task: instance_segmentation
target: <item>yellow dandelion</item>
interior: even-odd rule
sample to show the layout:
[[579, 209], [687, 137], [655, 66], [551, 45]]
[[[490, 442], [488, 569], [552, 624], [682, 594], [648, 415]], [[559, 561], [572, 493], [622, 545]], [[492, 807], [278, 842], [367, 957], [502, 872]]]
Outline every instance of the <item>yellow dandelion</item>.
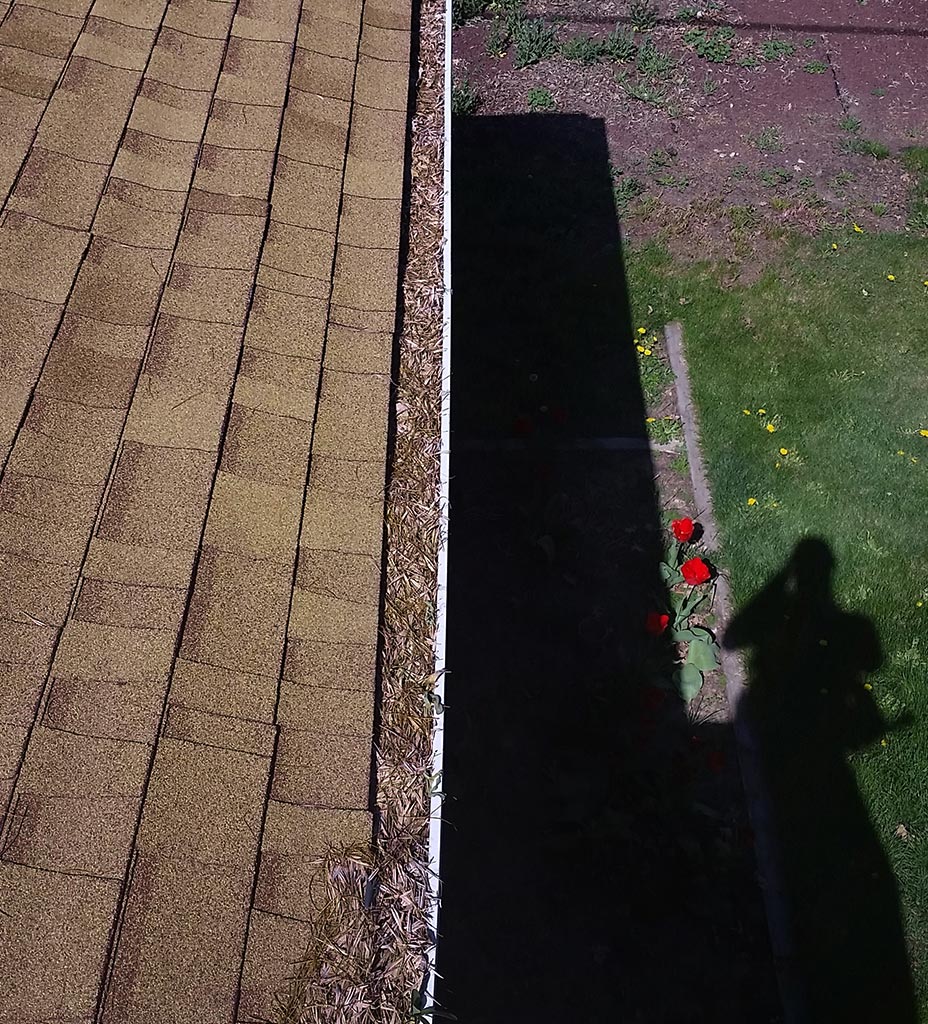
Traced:
[[655, 422], [656, 422], [656, 418], [652, 416], [648, 416], [650, 417], [647, 417], [645, 422], [649, 424]]
[[776, 431], [776, 426], [772, 423], [767, 423], [765, 428], [768, 432], [772, 433]]
[[642, 353], [646, 356], [651, 356], [653, 351], [649, 348], [645, 348]]
[[887, 747], [887, 742], [888, 742], [886, 738], [882, 738], [880, 742], [883, 748]]
[[778, 460], [775, 464], [775, 468], [777, 469], [781, 468], [781, 464]]
[[915, 607], [919, 608], [923, 607], [924, 603], [923, 600], [919, 600], [915, 602]]
[[914, 464], [917, 464], [919, 460], [918, 457], [911, 457], [910, 461]]
[[643, 326], [639, 326], [641, 327], [638, 327], [637, 331], [639, 335], [643, 335], [647, 333], [647, 328]]
[[904, 450], [897, 450], [897, 453], [896, 451], [897, 456], [905, 456], [905, 454], [906, 454]]
[[895, 275], [888, 273], [886, 277], [888, 281], [893, 282], [896, 280]]
[[744, 415], [748, 416], [752, 415], [750, 410], [748, 409], [743, 409], [742, 411]]
[[788, 449], [781, 447], [779, 450], [780, 456], [784, 456], [788, 455]]
[[870, 691], [873, 689], [872, 684], [868, 683], [864, 683], [863, 685], [865, 690]]
[[758, 415], [762, 416], [766, 415], [766, 409], [762, 408], [758, 410]]
[[749, 497], [747, 500], [747, 505], [749, 506], [753, 506], [757, 504], [757, 499], [754, 497]]
[[838, 248], [838, 247], [836, 243], [832, 243], [831, 248], [836, 251]]
[[923, 285], [927, 287], [928, 287], [928, 280], [924, 280], [926, 281], [923, 281]]
[[920, 429], [919, 431], [919, 435], [923, 437], [928, 437], [928, 429]]
[[855, 233], [863, 233], [863, 229], [856, 223], [853, 224], [853, 229]]
[[636, 349], [639, 353], [643, 353], [645, 352], [645, 348], [641, 344], [637, 344], [639, 345], [636, 345]]

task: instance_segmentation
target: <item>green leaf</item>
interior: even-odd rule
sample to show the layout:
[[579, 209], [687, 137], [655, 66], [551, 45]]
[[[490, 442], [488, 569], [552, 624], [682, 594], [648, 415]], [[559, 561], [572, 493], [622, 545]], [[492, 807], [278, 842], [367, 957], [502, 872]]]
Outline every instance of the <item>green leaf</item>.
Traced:
[[718, 667], [718, 661], [714, 644], [704, 639], [698, 639], [691, 642], [687, 654], [686, 663], [692, 665], [702, 671], [711, 671]]
[[713, 636], [710, 630], [700, 625], [690, 625], [688, 623], [682, 625], [674, 630], [673, 639], [680, 641], [701, 641], [706, 643], [714, 648], [716, 644]]
[[703, 674], [696, 666], [687, 663], [680, 667], [676, 672], [674, 676], [678, 691], [685, 701], [689, 702], [698, 694], [703, 684]]
[[670, 592], [669, 599], [670, 606], [674, 614], [675, 620], [680, 620], [680, 611], [687, 597], [686, 593]]
[[681, 608], [679, 614], [680, 619], [687, 618], [694, 613], [707, 598], [707, 595], [693, 588]]
[[671, 585], [679, 583], [683, 580], [682, 574], [675, 568], [665, 562], [661, 562], [659, 568], [660, 574], [663, 581]]
[[678, 569], [681, 562], [681, 545], [675, 538], [670, 547], [670, 557], [668, 560], [673, 567]]

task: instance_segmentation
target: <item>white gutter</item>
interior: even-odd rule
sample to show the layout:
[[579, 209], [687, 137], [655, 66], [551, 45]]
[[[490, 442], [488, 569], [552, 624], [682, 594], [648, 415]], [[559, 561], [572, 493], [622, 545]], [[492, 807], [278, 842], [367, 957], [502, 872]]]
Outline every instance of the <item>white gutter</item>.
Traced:
[[451, 2], [447, 0], [444, 13], [443, 124], [443, 229], [442, 272], [443, 278], [441, 400], [439, 503], [440, 520], [436, 591], [436, 611], [434, 681], [435, 712], [432, 745], [432, 769], [433, 789], [430, 804], [429, 847], [429, 903], [428, 918], [432, 941], [424, 990], [424, 1008], [431, 1008], [434, 1004], [440, 892], [439, 870], [440, 866], [444, 724], [443, 714], [445, 691], [449, 494], [451, 425], [450, 415], [451, 385], [451, 160], [452, 31]]

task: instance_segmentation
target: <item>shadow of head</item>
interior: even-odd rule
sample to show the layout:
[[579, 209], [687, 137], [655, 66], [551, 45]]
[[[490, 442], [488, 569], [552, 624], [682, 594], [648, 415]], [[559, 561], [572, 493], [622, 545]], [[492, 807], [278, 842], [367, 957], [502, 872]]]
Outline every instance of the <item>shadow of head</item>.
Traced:
[[790, 564], [790, 569], [797, 594], [810, 602], [823, 604], [832, 602], [832, 580], [835, 563], [834, 557], [829, 546], [824, 540], [814, 537], [807, 537], [799, 541], [794, 550]]
[[846, 700], [851, 693], [859, 700], [866, 674], [876, 670], [882, 662], [881, 646], [873, 623], [866, 617], [843, 610], [835, 599], [833, 584], [836, 562], [829, 544], [819, 537], [805, 537], [798, 541], [785, 565], [734, 618], [722, 638], [726, 648], [750, 648], [751, 703], [776, 694], [785, 702], [792, 691], [798, 699], [830, 706], [837, 699]]

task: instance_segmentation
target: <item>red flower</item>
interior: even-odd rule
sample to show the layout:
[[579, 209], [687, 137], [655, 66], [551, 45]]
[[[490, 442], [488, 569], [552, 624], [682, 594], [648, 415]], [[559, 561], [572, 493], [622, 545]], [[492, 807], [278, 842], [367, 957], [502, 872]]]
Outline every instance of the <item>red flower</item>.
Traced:
[[681, 543], [688, 542], [693, 537], [694, 531], [694, 523], [692, 519], [688, 517], [678, 519], [674, 520], [671, 524], [672, 531], [677, 541]]
[[551, 417], [556, 424], [562, 426], [566, 424], [568, 419], [568, 413], [566, 407], [559, 405], [554, 405], [551, 410]]
[[669, 623], [669, 614], [652, 611], [646, 615], [645, 628], [647, 633], [654, 636], [659, 636], [665, 631]]
[[659, 710], [664, 704], [667, 698], [667, 692], [656, 686], [646, 686], [641, 692], [639, 696], [642, 712], [649, 713]]
[[680, 570], [687, 584], [691, 586], [695, 586], [708, 581], [711, 577], [711, 571], [704, 561], [700, 558], [696, 557], [688, 560], [681, 565]]

